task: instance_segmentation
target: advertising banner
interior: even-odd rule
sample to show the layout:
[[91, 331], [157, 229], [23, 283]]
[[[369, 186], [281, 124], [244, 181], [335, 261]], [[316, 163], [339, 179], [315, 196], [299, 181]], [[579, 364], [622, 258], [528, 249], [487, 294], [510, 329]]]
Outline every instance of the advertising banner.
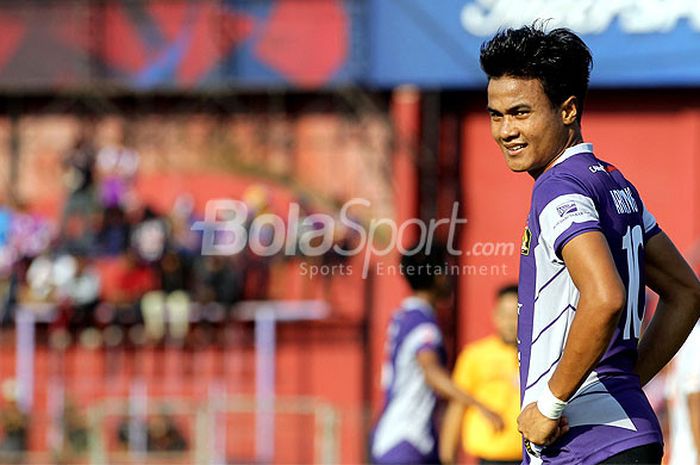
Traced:
[[529, 24], [538, 19], [547, 21], [548, 27], [566, 26], [583, 35], [595, 55], [591, 84], [598, 87], [695, 86], [700, 82], [700, 2], [696, 0], [129, 0], [51, 2], [27, 0], [0, 3], [0, 26], [4, 33], [0, 48], [0, 90], [28, 91], [102, 89], [188, 91], [213, 91], [250, 88], [319, 89], [357, 85], [381, 89], [409, 83], [426, 88], [479, 88], [485, 81], [478, 64], [479, 46], [501, 28]]
[[211, 91], [250, 87], [317, 88], [332, 85], [343, 85], [362, 80], [357, 38], [361, 38], [359, 18], [366, 4], [347, 0], [112, 0], [96, 2], [88, 0], [50, 2], [31, 0], [0, 3], [0, 27], [4, 33], [0, 45], [0, 90], [24, 90], [110, 88], [133, 90], [202, 90]]
[[567, 27], [582, 35], [594, 54], [594, 65], [591, 77], [591, 86], [606, 87], [633, 86], [695, 86], [700, 84], [700, 2], [695, 0], [397, 0], [372, 0], [371, 15], [372, 50], [369, 81], [378, 86], [392, 86], [403, 83], [410, 83], [425, 87], [476, 87], [485, 83], [478, 61], [480, 45], [500, 29], [530, 24], [537, 20], [546, 20], [548, 28]]

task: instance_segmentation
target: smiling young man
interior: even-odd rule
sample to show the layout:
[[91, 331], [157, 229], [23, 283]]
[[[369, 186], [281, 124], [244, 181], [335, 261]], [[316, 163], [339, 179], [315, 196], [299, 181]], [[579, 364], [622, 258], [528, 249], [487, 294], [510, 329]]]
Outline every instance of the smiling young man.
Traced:
[[[512, 171], [529, 173], [535, 180], [529, 214], [521, 248], [518, 337], [520, 365], [521, 413], [517, 421], [524, 440], [527, 463], [592, 465], [602, 463], [660, 463], [663, 452], [662, 437], [656, 417], [641, 389], [678, 350], [700, 315], [700, 285], [696, 276], [648, 211], [634, 186], [612, 165], [595, 157], [592, 144], [585, 143], [581, 131], [581, 119], [592, 59], [589, 50], [580, 38], [566, 28], [546, 32], [537, 25], [505, 30], [481, 46], [481, 65], [488, 77], [488, 105], [492, 134]], [[650, 326], [639, 341], [647, 285], [660, 295], [660, 302]]]

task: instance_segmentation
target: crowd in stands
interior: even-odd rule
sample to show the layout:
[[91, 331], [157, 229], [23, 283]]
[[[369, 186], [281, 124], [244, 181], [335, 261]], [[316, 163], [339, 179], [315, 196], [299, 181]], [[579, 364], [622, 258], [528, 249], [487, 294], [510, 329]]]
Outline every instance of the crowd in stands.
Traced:
[[[234, 255], [207, 255], [201, 253], [202, 231], [192, 229], [197, 214], [193, 196], [184, 192], [175, 199], [170, 211], [158, 211], [141, 198], [136, 187], [140, 163], [140, 153], [124, 144], [97, 147], [89, 125], [63, 157], [64, 203], [56, 218], [46, 218], [31, 212], [28, 206], [10, 197], [0, 207], [0, 320], [5, 325], [12, 324], [17, 310], [52, 307], [55, 313], [50, 329], [64, 329], [75, 339], [87, 329], [98, 329], [101, 338], [109, 337], [112, 345], [129, 340], [129, 334], [138, 335], [147, 342], [185, 344], [190, 334], [188, 327], [191, 320], [215, 324], [226, 321], [234, 304], [241, 300], [264, 300], [270, 296], [271, 267], [278, 258], [257, 255], [248, 248]], [[270, 212], [270, 192], [265, 186], [254, 184], [248, 188], [241, 200], [246, 203], [249, 226], [259, 215]], [[342, 246], [353, 247], [350, 228], [335, 231], [333, 240]], [[331, 250], [327, 255], [310, 259], [322, 264], [332, 264], [345, 259]], [[310, 201], [301, 198], [302, 220], [311, 213]], [[269, 235], [270, 231], [261, 228], [260, 233]], [[330, 294], [325, 281], [324, 294]]]
[[[140, 158], [136, 151], [124, 146], [95, 147], [89, 135], [83, 135], [65, 157], [63, 175], [67, 191], [60, 218], [46, 218], [30, 213], [24, 204], [10, 201], [0, 207], [0, 290], [3, 300], [0, 310], [3, 324], [11, 324], [18, 309], [48, 302], [58, 310], [51, 327], [65, 329], [75, 336], [85, 328], [111, 329], [110, 335], [128, 334], [128, 328], [142, 326], [148, 339], [154, 342], [167, 340], [180, 345], [188, 336], [188, 323], [196, 312], [195, 319], [212, 322], [224, 321], [231, 306], [242, 299], [265, 299], [268, 294], [269, 275], [268, 260], [246, 251], [230, 256], [207, 256], [200, 253], [201, 233], [190, 229], [195, 217], [194, 200], [188, 193], [180, 195], [169, 212], [158, 212], [140, 199], [135, 188]], [[264, 207], [263, 188], [254, 187], [249, 205], [251, 214]]]

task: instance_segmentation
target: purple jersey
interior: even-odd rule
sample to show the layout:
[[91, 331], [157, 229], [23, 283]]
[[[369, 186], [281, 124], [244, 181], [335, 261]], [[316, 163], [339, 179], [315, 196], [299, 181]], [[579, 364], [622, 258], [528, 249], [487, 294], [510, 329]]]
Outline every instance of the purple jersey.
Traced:
[[438, 443], [434, 419], [437, 402], [435, 394], [427, 384], [421, 368], [417, 360], [418, 353], [424, 350], [435, 350], [444, 362], [444, 353], [442, 337], [430, 304], [425, 300], [410, 296], [402, 302], [401, 307], [394, 315], [388, 329], [385, 353], [386, 358], [382, 371], [382, 382], [385, 398], [385, 405], [373, 435], [371, 451], [374, 464], [401, 464], [412, 463], [419, 464], [438, 463], [437, 447]]
[[569, 401], [563, 414], [569, 419], [570, 431], [556, 442], [543, 450], [541, 459], [524, 453], [525, 463], [570, 464], [584, 465], [595, 464], [622, 451], [639, 446], [662, 441], [660, 429], [654, 413], [641, 389], [639, 379], [634, 373], [640, 327], [645, 305], [644, 248], [647, 239], [660, 231], [653, 216], [647, 212], [635, 187], [613, 166], [596, 158], [591, 144], [580, 144], [566, 150], [553, 166], [538, 178], [533, 189], [531, 207], [521, 248], [518, 334], [522, 407], [536, 401], [555, 370], [562, 354], [579, 299], [579, 294], [562, 259], [561, 251], [565, 244], [578, 235], [590, 231], [600, 231], [606, 238], [618, 272], [627, 290], [627, 303], [607, 351], [580, 388]]

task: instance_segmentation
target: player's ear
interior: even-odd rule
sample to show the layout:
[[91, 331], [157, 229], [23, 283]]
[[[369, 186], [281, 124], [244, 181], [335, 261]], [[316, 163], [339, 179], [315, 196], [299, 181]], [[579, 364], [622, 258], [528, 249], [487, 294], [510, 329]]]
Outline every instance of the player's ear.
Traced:
[[561, 107], [561, 111], [562, 119], [565, 125], [570, 125], [576, 122], [578, 115], [578, 111], [579, 107], [577, 98], [575, 96], [571, 96], [562, 103]]

